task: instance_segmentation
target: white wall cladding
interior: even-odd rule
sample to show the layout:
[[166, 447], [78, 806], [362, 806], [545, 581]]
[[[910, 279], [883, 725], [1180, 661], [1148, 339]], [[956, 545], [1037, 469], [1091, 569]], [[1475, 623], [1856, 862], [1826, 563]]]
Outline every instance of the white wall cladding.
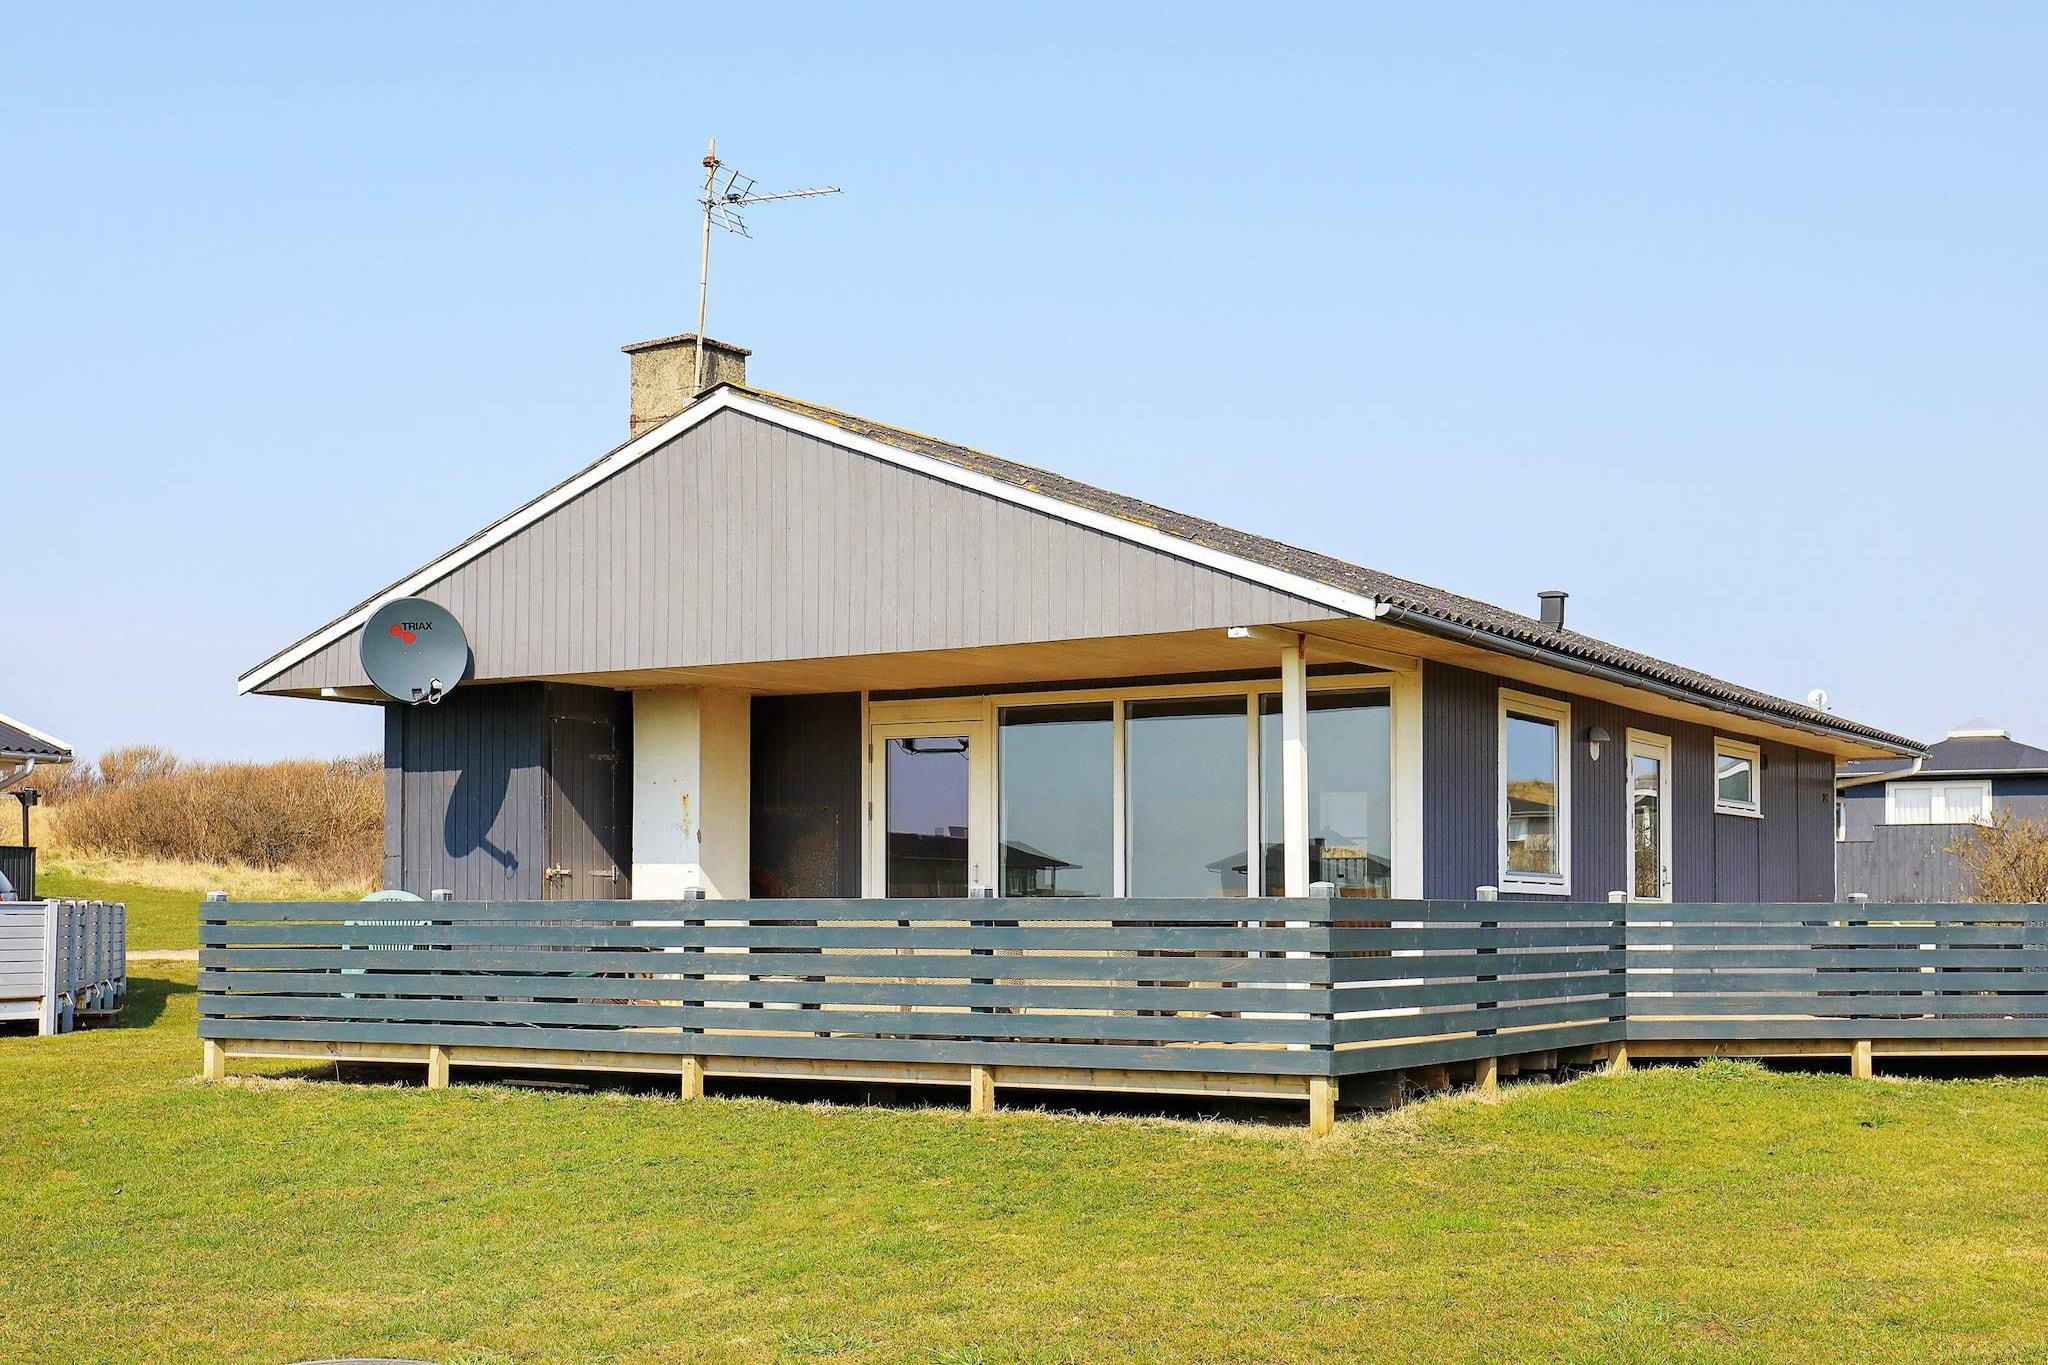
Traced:
[[[1332, 617], [1327, 608], [734, 412], [721, 413], [422, 591], [462, 619], [476, 653], [478, 679], [845, 656], [1135, 634]], [[363, 685], [354, 631], [264, 684], [266, 692]]]

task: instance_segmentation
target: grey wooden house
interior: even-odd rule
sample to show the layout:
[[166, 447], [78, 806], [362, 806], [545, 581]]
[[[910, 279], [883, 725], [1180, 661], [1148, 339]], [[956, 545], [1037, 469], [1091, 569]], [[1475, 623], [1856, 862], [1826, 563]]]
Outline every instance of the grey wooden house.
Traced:
[[1059, 475], [746, 385], [746, 352], [710, 341], [712, 386], [688, 392], [693, 336], [632, 345], [632, 438], [506, 517], [249, 670], [240, 690], [379, 705], [357, 659], [361, 624], [382, 601], [413, 594], [443, 603], [467, 626], [474, 673], [439, 707], [386, 706], [388, 884], [487, 900], [996, 894], [1041, 897], [1304, 895], [1319, 881], [1351, 897], [1465, 898], [1490, 885], [1509, 898], [1828, 902], [1836, 897], [1835, 770], [1845, 760], [1911, 761], [1923, 752], [1913, 741], [1573, 632], [1554, 593], [1534, 618], [1122, 496]]
[[1869, 759], [1846, 762], [1838, 773], [1837, 883], [1842, 896], [1860, 893], [1882, 902], [1955, 902], [1976, 894], [1954, 845], [1975, 827], [2006, 813], [2021, 820], [2048, 820], [2048, 750], [2020, 743], [2002, 729], [1955, 730], [1914, 761]]

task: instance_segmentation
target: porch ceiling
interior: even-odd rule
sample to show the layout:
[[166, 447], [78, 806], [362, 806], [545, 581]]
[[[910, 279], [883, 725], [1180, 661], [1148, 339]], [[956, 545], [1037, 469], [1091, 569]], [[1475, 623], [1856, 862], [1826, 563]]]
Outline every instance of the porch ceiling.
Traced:
[[[1278, 669], [1275, 647], [1267, 640], [1230, 638], [1223, 629], [917, 652], [759, 662], [713, 666], [556, 675], [554, 679], [630, 690], [671, 686], [712, 686], [764, 693], [799, 693], [1005, 687], [1023, 683], [1088, 682], [1169, 675]], [[1765, 719], [1750, 717], [1379, 623], [1355, 619], [1324, 619], [1277, 627], [1301, 630], [1309, 636], [1311, 663], [1432, 660], [1713, 728], [1725, 734], [1768, 738], [1841, 758], [1893, 756], [1889, 750], [1845, 736], [1819, 734]], [[368, 693], [343, 699], [376, 700]]]

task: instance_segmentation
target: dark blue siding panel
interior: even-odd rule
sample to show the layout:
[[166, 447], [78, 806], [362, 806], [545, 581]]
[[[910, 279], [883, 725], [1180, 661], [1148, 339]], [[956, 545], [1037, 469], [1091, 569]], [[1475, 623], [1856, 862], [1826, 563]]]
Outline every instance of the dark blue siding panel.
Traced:
[[[1671, 805], [1674, 896], [1682, 902], [1829, 900], [1833, 893], [1832, 762], [1826, 755], [1778, 743], [1765, 744], [1764, 820], [1713, 814], [1713, 729], [1635, 711], [1627, 707], [1446, 665], [1425, 663], [1423, 708], [1425, 848], [1424, 895], [1433, 898], [1465, 897], [1498, 879], [1498, 693], [1503, 688], [1564, 699], [1572, 704], [1572, 897], [1594, 902], [1627, 885], [1626, 732], [1631, 728], [1669, 737], [1672, 743]], [[1613, 739], [1598, 761], [1592, 759], [1584, 736], [1597, 725]]]
[[1497, 680], [1486, 674], [1425, 662], [1423, 679], [1424, 895], [1430, 899], [1470, 898], [1476, 887], [1497, 881], [1498, 799], [1494, 785], [1497, 762]]

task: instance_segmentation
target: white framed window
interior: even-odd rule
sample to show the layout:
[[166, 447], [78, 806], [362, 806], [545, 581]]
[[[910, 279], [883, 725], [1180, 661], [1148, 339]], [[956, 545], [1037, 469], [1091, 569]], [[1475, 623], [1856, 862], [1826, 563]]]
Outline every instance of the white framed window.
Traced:
[[1502, 689], [1499, 695], [1498, 730], [1498, 783], [1500, 846], [1500, 887], [1503, 891], [1568, 895], [1570, 884], [1570, 705], [1561, 701]]
[[1756, 744], [1716, 736], [1714, 751], [1714, 810], [1719, 813], [1761, 818], [1761, 749]]
[[1989, 823], [1992, 814], [1991, 783], [1987, 780], [1944, 782], [1893, 782], [1886, 785], [1886, 823], [1893, 825], [1952, 825]]

